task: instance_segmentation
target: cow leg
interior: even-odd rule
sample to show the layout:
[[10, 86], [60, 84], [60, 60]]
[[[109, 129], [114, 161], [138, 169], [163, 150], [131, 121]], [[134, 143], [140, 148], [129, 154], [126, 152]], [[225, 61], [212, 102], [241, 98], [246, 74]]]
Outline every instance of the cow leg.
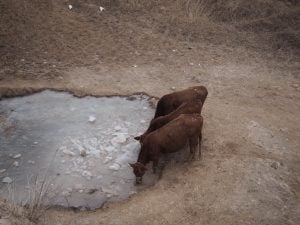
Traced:
[[157, 158], [153, 160], [153, 166], [152, 164], [153, 173], [156, 174], [158, 166], [159, 159], [157, 156]]
[[198, 160], [200, 160], [202, 155], [201, 154], [201, 149], [202, 135], [202, 131], [199, 136], [198, 149]]
[[190, 160], [195, 159], [196, 148], [198, 143], [198, 136], [197, 138], [193, 137], [189, 139], [190, 155]]

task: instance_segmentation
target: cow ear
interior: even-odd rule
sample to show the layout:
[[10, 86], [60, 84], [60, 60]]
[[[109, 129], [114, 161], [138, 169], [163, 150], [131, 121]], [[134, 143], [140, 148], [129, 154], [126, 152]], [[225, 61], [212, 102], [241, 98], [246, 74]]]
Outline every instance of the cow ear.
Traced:
[[135, 164], [131, 163], [128, 164], [133, 168], [135, 168]]

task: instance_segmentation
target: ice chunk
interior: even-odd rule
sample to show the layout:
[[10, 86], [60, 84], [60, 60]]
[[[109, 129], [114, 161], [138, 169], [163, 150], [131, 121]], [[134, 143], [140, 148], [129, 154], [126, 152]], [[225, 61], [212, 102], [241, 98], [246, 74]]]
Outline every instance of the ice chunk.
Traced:
[[87, 177], [91, 177], [92, 175], [93, 174], [89, 171], [85, 170], [82, 172], [82, 176]]
[[74, 156], [75, 154], [75, 153], [67, 149], [65, 149], [64, 148], [63, 153], [70, 156]]
[[112, 157], [108, 156], [105, 158], [104, 164], [108, 164], [107, 163], [112, 160]]
[[96, 120], [95, 116], [90, 115], [88, 120], [90, 123], [94, 123]]
[[109, 166], [109, 169], [114, 170], [116, 171], [120, 169], [121, 166], [119, 164], [115, 163], [113, 165]]
[[2, 182], [5, 183], [9, 184], [12, 183], [13, 180], [9, 177], [6, 177], [2, 179]]
[[21, 154], [17, 154], [12, 157], [15, 159], [22, 157], [21, 156]]
[[117, 131], [121, 130], [123, 128], [120, 126], [116, 126], [113, 128]]
[[125, 135], [126, 134], [120, 133], [118, 133], [112, 140], [112, 144], [117, 143], [125, 143], [127, 139]]

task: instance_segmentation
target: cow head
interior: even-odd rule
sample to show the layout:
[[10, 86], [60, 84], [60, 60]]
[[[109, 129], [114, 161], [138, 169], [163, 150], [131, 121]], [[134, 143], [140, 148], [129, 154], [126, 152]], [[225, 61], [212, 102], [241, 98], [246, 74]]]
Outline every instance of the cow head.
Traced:
[[141, 184], [142, 182], [142, 177], [145, 173], [147, 169], [142, 163], [138, 162], [137, 162], [133, 164], [130, 163], [129, 165], [133, 168], [133, 173], [135, 174], [136, 178], [136, 184]]

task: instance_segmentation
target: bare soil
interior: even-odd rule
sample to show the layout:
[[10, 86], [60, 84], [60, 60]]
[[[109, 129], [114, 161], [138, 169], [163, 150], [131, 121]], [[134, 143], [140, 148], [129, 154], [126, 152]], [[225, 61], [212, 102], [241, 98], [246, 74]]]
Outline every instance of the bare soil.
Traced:
[[[158, 97], [170, 92], [174, 86], [177, 90], [196, 85], [204, 85], [208, 88], [209, 94], [203, 109], [204, 122], [203, 159], [183, 164], [172, 162], [167, 165], [160, 181], [154, 186], [123, 202], [106, 204], [104, 208], [91, 212], [75, 212], [71, 210], [47, 210], [37, 223], [42, 224], [212, 224], [254, 224], [269, 225], [298, 224], [300, 219], [300, 123], [299, 30], [297, 23], [299, 16], [299, 6], [296, 1], [252, 1], [259, 4], [254, 10], [247, 6], [239, 10], [240, 14], [232, 12], [229, 17], [221, 8], [206, 8], [206, 13], [192, 17], [187, 16], [188, 9], [182, 5], [184, 1], [175, 1], [179, 4], [172, 4], [168, 1], [155, 1], [146, 5], [144, 1], [123, 1], [129, 4], [121, 4], [116, 1], [29, 1], [13, 1], [0, 1], [1, 22], [0, 39], [0, 96], [7, 97], [28, 94], [45, 89], [70, 91], [76, 95], [128, 95], [139, 92]], [[2, 203], [0, 209], [2, 219], [15, 224], [24, 224], [24, 219], [13, 216]], [[230, 1], [238, 9], [245, 1]], [[102, 13], [98, 9], [100, 5], [106, 8]], [[68, 4], [73, 4], [73, 9], [69, 11]], [[141, 3], [134, 6], [133, 2]]]

